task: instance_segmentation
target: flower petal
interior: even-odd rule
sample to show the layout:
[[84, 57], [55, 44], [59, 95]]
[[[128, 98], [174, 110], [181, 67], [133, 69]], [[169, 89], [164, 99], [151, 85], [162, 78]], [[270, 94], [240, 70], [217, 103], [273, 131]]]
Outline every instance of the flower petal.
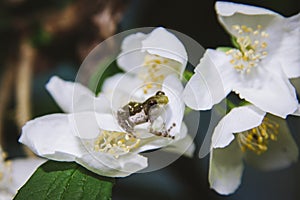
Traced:
[[256, 28], [258, 24], [265, 28], [276, 24], [275, 21], [281, 20], [284, 18], [283, 17], [276, 13], [272, 11], [263, 8], [247, 5], [234, 3], [224, 2], [219, 1], [215, 4], [215, 8], [218, 15], [218, 18], [220, 22], [230, 34], [235, 35], [236, 35], [232, 28], [233, 25], [245, 25], [249, 27]]
[[142, 46], [142, 42], [147, 36], [146, 34], [142, 33], [137, 33], [128, 36], [123, 40], [121, 48], [122, 52], [121, 53], [118, 57], [117, 59], [117, 63], [120, 67], [122, 69], [127, 72], [132, 72], [133, 69], [142, 65], [144, 61], [144, 58], [147, 53], [141, 51]]
[[[239, 94], [240, 98], [245, 99], [253, 104], [259, 108], [265, 111], [284, 118], [288, 115], [294, 113], [298, 106], [298, 102], [296, 96], [295, 90], [289, 81], [284, 74], [280, 75], [277, 73], [270, 71], [266, 71], [262, 69], [257, 69], [258, 73], [253, 77], [249, 77], [249, 79], [240, 79], [238, 83], [235, 85], [233, 90], [238, 94]], [[275, 64], [274, 62], [272, 68], [276, 68]]]
[[173, 142], [169, 145], [162, 149], [163, 151], [175, 153], [181, 155], [183, 154], [188, 157], [192, 158], [194, 154], [195, 148], [196, 148], [194, 143], [193, 142], [193, 138], [188, 134], [188, 130], [185, 124], [186, 123], [182, 123], [180, 133], [180, 137], [177, 137], [180, 139], [175, 138], [175, 141]]
[[175, 122], [175, 127], [171, 129], [170, 135], [176, 136], [176, 132], [177, 133], [180, 131], [181, 125], [183, 119], [185, 106], [181, 96], [183, 90], [183, 86], [179, 79], [178, 79], [176, 75], [170, 75], [164, 80], [162, 88], [169, 100], [169, 102], [166, 109], [166, 116], [167, 114], [166, 123], [165, 121], [167, 129], [168, 128], [172, 126]]
[[187, 61], [187, 53], [184, 46], [178, 38], [173, 34], [169, 32], [165, 29], [161, 27], [155, 29], [147, 35], [142, 33], [138, 33], [127, 36], [123, 41], [121, 49], [123, 50], [117, 59], [118, 65], [127, 72], [137, 73], [141, 70], [139, 68], [143, 65], [145, 57], [148, 54], [156, 55], [167, 58], [177, 61], [182, 65], [179, 73], [182, 75], [186, 65]]
[[99, 93], [97, 97], [93, 98], [93, 102], [92, 103], [88, 105], [84, 105], [81, 110], [82, 111], [92, 111], [100, 113], [111, 113], [112, 109], [111, 108], [111, 103], [107, 97], [103, 94]]
[[64, 112], [73, 112], [74, 108], [74, 100], [78, 98], [75, 98], [75, 94], [77, 97], [86, 96], [93, 96], [92, 92], [85, 87], [78, 83], [71, 82], [67, 81], [65, 81], [56, 76], [53, 76], [49, 81], [46, 86], [46, 88], [51, 95]]
[[13, 199], [15, 194], [11, 193], [7, 192], [9, 191], [2, 190], [1, 189], [0, 194], [1, 199], [6, 200], [8, 200]]
[[[84, 152], [84, 148], [81, 143], [79, 139], [75, 136], [74, 129], [69, 121], [69, 115], [65, 114], [53, 114], [37, 118], [28, 122], [23, 126], [22, 131], [22, 135], [18, 141], [26, 145], [35, 153], [40, 156], [55, 160], [62, 161], [74, 161], [75, 157], [79, 156]], [[85, 125], [88, 127], [88, 124]]]
[[117, 121], [117, 119], [114, 115], [105, 113], [106, 114], [96, 114], [96, 119], [98, 124], [99, 130], [101, 130], [114, 131], [123, 132], [123, 131], [120, 127]]
[[209, 178], [210, 187], [212, 188], [220, 194], [227, 195], [233, 193], [239, 186], [241, 182], [243, 170], [244, 168], [242, 159], [243, 155], [238, 146], [237, 142], [233, 141], [230, 145], [225, 148], [221, 148], [213, 149], [210, 155]]
[[300, 77], [300, 58], [299, 54], [300, 50], [300, 14], [296, 15], [286, 19], [286, 24], [285, 29], [284, 36], [279, 49], [280, 53], [278, 57], [280, 58], [283, 69], [288, 78], [293, 78]]
[[231, 16], [237, 13], [241, 13], [247, 15], [276, 15], [278, 14], [272, 11], [264, 8], [249, 5], [234, 3], [221, 1], [217, 1], [215, 5], [215, 9], [216, 9], [218, 15], [225, 16]]
[[241, 106], [243, 107], [238, 107], [234, 108], [224, 117], [223, 117], [215, 128], [212, 138], [212, 147], [215, 148], [221, 148], [225, 147], [230, 144], [230, 143], [234, 138], [233, 132], [234, 133], [236, 133], [245, 131], [258, 126], [259, 125], [260, 125], [264, 117], [265, 113], [254, 106]]
[[297, 145], [294, 140], [289, 130], [286, 120], [272, 115], [267, 115], [268, 118], [274, 122], [278, 123], [279, 127], [279, 132], [278, 137], [276, 141], [270, 141], [268, 144], [268, 150], [260, 155], [254, 153], [249, 151], [245, 152], [245, 160], [251, 165], [259, 169], [264, 170], [270, 170], [281, 169], [287, 167], [293, 163], [297, 162], [299, 153]]
[[102, 89], [102, 93], [107, 96], [107, 97], [111, 102], [111, 109], [116, 110], [125, 105], [132, 100], [136, 101], [141, 102], [145, 100], [145, 96], [142, 88], [144, 84], [142, 80], [139, 79], [139, 78], [128, 73], [119, 73], [115, 75], [106, 79], [103, 84]]
[[151, 54], [156, 55], [174, 60], [180, 62], [183, 66], [180, 74], [182, 74], [184, 70], [188, 60], [187, 53], [184, 46], [180, 40], [173, 34], [169, 32], [165, 29], [161, 27], [155, 29], [150, 33], [146, 39], [142, 41], [142, 49], [145, 50]]
[[88, 169], [93, 172], [103, 176], [116, 177], [124, 177], [136, 172], [147, 167], [147, 158], [137, 154], [132, 153], [128, 153], [117, 158], [107, 153], [97, 152], [92, 152], [83, 155], [75, 160], [75, 161]]
[[139, 147], [134, 150], [134, 152], [143, 152], [149, 150], [158, 149], [163, 147], [167, 147], [167, 146], [177, 142], [183, 139], [187, 136], [187, 129], [184, 123], [182, 123], [180, 129], [180, 131], [175, 135], [175, 139], [167, 138], [168, 137], [157, 136], [151, 133], [146, 129], [138, 129], [135, 131], [139, 134], [138, 136], [141, 140], [139, 144]]
[[72, 128], [74, 135], [82, 139], [92, 139], [98, 137], [99, 134], [101, 129], [107, 130], [116, 131], [120, 130], [116, 124], [116, 121], [111, 114], [105, 113], [100, 113], [102, 114], [91, 112], [83, 112], [81, 113], [77, 113], [68, 115], [69, 123]]
[[213, 105], [219, 103], [231, 90], [232, 85], [235, 81], [236, 78], [233, 75], [233, 67], [229, 65], [230, 58], [223, 53], [214, 50], [208, 49], [205, 53], [203, 57], [198, 65], [195, 70], [195, 73], [192, 77], [187, 84], [183, 93], [183, 98], [187, 106], [193, 109], [198, 110], [204, 110], [211, 109]]
[[12, 183], [10, 188], [11, 190], [11, 192], [16, 193], [26, 182], [38, 167], [46, 161], [45, 159], [35, 158], [25, 158], [21, 159], [15, 159], [11, 160], [12, 166]]
[[115, 116], [112, 115], [112, 113], [101, 113], [87, 112], [83, 112], [81, 113], [69, 114], [68, 116], [70, 127], [72, 127], [74, 135], [79, 137], [81, 139], [94, 139], [98, 137], [100, 133], [101, 130], [112, 131], [122, 132], [122, 130], [119, 125], [117, 121]]
[[54, 75], [47, 84], [46, 88], [53, 98], [63, 111], [68, 113], [84, 111], [108, 112], [109, 108], [108, 100], [103, 96], [101, 95], [97, 97], [87, 88], [79, 83], [69, 82], [71, 81], [65, 81]]

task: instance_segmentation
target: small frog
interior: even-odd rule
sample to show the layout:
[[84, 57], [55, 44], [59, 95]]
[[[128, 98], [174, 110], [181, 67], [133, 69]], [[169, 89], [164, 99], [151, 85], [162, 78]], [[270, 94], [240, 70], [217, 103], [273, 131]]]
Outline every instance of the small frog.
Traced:
[[135, 126], [143, 123], [150, 122], [150, 128], [149, 132], [156, 135], [161, 136], [173, 138], [175, 137], [169, 135], [170, 130], [176, 125], [174, 123], [167, 131], [164, 123], [161, 131], [157, 131], [153, 130], [152, 126], [155, 120], [161, 115], [163, 111], [163, 107], [168, 104], [169, 100], [163, 91], [158, 91], [154, 96], [150, 97], [143, 103], [130, 101], [127, 105], [120, 108], [117, 112], [117, 117], [119, 125], [128, 133], [133, 134]]

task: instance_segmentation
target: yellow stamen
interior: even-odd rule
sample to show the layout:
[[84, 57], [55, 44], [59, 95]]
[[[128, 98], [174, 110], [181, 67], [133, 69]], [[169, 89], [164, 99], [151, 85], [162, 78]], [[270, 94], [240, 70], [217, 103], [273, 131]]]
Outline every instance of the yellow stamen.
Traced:
[[121, 155], [125, 153], [127, 153], [134, 149], [138, 147], [140, 142], [140, 139], [138, 139], [134, 136], [128, 133], [122, 132], [110, 131], [105, 130], [101, 131], [100, 135], [95, 142], [94, 149], [96, 151], [102, 152], [109, 153], [113, 155], [117, 158]]
[[264, 152], [267, 151], [269, 141], [276, 141], [278, 133], [279, 125], [269, 119], [269, 118], [265, 117], [263, 121], [259, 126], [243, 132], [237, 134], [237, 137], [238, 143], [242, 151], [245, 152], [247, 149], [252, 151], [259, 155]]
[[145, 56], [143, 66], [145, 67], [146, 71], [142, 71], [141, 75], [140, 73], [140, 78], [144, 81], [145, 85], [143, 89], [144, 93], [147, 94], [149, 89], [156, 88], [154, 89], [159, 90], [161, 89], [161, 85], [165, 78], [165, 77], [171, 73], [178, 73], [181, 67], [180, 63], [174, 60], [162, 57], [161, 56], [149, 54]]
[[269, 37], [269, 34], [264, 31], [261, 31], [262, 27], [261, 25], [257, 25], [256, 30], [252, 28], [245, 25], [233, 25], [231, 29], [237, 33], [236, 40], [239, 46], [239, 49], [232, 49], [226, 52], [226, 55], [232, 55], [230, 62], [237, 71], [245, 73], [250, 73], [252, 68], [256, 67], [263, 58], [267, 56], [267, 51], [265, 51], [268, 45], [264, 40]]

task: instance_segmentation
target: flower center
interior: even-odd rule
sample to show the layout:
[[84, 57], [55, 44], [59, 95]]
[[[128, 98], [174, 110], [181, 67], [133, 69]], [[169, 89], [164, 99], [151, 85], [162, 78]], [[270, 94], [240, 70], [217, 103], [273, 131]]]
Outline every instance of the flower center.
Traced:
[[268, 147], [267, 148], [269, 140], [276, 141], [277, 139], [278, 132], [279, 126], [280, 125], [276, 123], [265, 117], [263, 121], [259, 126], [243, 132], [237, 134], [238, 143], [242, 151], [244, 152], [248, 149], [254, 152], [259, 155], [264, 152], [267, 151]]
[[261, 30], [262, 26], [258, 24], [255, 30], [253, 28], [242, 25], [243, 26], [237, 25], [233, 25], [232, 28], [236, 33], [237, 31], [236, 42], [239, 49], [230, 49], [225, 53], [232, 56], [230, 62], [238, 72], [243, 72], [250, 73], [252, 68], [257, 66], [260, 61], [268, 55], [266, 50], [267, 46], [266, 39], [270, 35], [264, 31]]
[[130, 151], [138, 147], [140, 142], [140, 139], [138, 139], [134, 136], [128, 133], [122, 132], [111, 131], [103, 130], [100, 135], [95, 142], [94, 150], [102, 152], [109, 153], [113, 155], [117, 158], [121, 155]]
[[174, 60], [166, 58], [156, 55], [149, 54], [145, 56], [143, 66], [145, 67], [145, 71], [144, 71], [140, 74], [139, 75], [142, 80], [144, 80], [145, 85], [143, 89], [144, 89], [144, 93], [147, 94], [149, 89], [155, 88], [156, 89], [160, 89], [162, 83], [167, 75], [174, 73], [179, 72], [181, 65], [180, 63]]

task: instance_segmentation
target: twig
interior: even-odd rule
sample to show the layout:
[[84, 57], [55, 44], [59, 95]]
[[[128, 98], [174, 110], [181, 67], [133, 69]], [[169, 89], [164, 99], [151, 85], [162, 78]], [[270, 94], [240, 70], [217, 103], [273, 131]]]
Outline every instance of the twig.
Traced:
[[13, 85], [14, 69], [12, 66], [12, 62], [10, 59], [5, 67], [5, 71], [2, 76], [0, 88], [0, 145], [3, 146], [4, 146], [4, 126], [5, 116], [7, 109], [8, 102], [10, 101], [11, 97], [11, 93]]
[[[31, 96], [31, 83], [33, 67], [36, 55], [36, 51], [35, 50], [26, 40], [22, 40], [20, 44], [20, 55], [19, 64], [17, 67], [16, 90], [16, 122], [17, 126], [21, 129], [21, 128], [27, 121], [31, 119], [31, 102], [30, 104]], [[29, 149], [24, 147], [25, 153], [29, 156], [34, 156], [34, 155]]]

